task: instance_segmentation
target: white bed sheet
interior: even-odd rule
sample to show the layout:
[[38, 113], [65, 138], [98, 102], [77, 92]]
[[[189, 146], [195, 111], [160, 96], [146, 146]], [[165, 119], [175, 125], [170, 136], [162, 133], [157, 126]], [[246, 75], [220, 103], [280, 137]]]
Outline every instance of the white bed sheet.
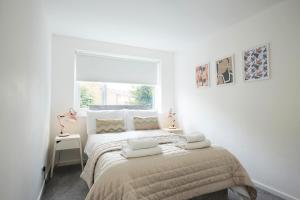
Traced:
[[88, 135], [88, 137], [86, 145], [84, 151], [87, 155], [89, 157], [91, 156], [95, 149], [99, 144], [105, 143], [113, 141], [117, 141], [124, 140], [132, 138], [137, 138], [152, 137], [164, 135], [168, 135], [173, 134], [163, 130], [144, 130], [142, 131], [129, 131], [118, 133], [110, 133], [98, 134], [94, 134]]

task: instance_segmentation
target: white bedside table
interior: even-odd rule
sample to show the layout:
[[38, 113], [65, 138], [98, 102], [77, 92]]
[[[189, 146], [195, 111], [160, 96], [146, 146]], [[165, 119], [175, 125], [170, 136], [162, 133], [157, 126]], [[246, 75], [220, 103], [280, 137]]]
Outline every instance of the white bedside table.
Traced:
[[163, 130], [169, 132], [170, 133], [179, 134], [183, 134], [183, 130], [179, 128], [173, 129], [167, 128], [163, 128]]
[[70, 135], [65, 137], [61, 137], [57, 136], [55, 138], [53, 150], [53, 154], [51, 166], [51, 172], [50, 176], [52, 179], [55, 162], [55, 155], [57, 150], [61, 150], [74, 149], [79, 148], [80, 152], [81, 166], [83, 171], [83, 165], [82, 150], [81, 139], [79, 134], [72, 134]]

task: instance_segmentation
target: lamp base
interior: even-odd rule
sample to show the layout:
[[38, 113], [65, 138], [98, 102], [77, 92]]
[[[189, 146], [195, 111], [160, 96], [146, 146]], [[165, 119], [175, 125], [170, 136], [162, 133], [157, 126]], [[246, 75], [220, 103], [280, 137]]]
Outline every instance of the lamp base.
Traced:
[[167, 128], [172, 129], [177, 129], [177, 127], [175, 126], [170, 126]]
[[60, 132], [59, 137], [66, 137], [70, 135], [69, 133], [61, 133]]

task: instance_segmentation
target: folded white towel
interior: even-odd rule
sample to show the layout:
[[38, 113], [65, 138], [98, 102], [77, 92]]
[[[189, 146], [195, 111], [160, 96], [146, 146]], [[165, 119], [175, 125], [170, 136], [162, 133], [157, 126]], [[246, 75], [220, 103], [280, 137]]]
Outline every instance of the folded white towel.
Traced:
[[123, 146], [122, 150], [121, 151], [121, 155], [125, 157], [126, 158], [132, 158], [148, 156], [155, 155], [163, 153], [162, 152], [161, 148], [158, 146], [146, 149], [133, 150], [127, 146]]
[[183, 136], [186, 140], [186, 141], [190, 143], [191, 142], [200, 142], [205, 140], [205, 136], [203, 134], [199, 133], [194, 133], [190, 134], [187, 134]]
[[197, 149], [206, 148], [211, 146], [211, 142], [210, 141], [206, 139], [206, 140], [200, 142], [196, 142], [190, 143], [186, 142], [178, 143], [177, 146], [184, 149], [188, 150]]
[[128, 139], [127, 141], [128, 145], [132, 150], [145, 149], [154, 147], [158, 146], [158, 141], [156, 139], [152, 138], [135, 138], [133, 139]]

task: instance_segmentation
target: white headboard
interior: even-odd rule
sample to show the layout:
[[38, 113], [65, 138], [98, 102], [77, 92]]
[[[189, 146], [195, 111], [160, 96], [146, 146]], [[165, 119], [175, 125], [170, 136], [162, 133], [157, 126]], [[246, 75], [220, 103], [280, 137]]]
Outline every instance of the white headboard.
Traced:
[[158, 117], [158, 115], [156, 111], [150, 110], [129, 110], [126, 109], [122, 110], [91, 110], [87, 111], [87, 134], [96, 134], [96, 119], [123, 119], [125, 123], [125, 129], [128, 130], [134, 130], [133, 118], [134, 116], [145, 117], [155, 116]]
[[[87, 110], [87, 134], [96, 134], [96, 119], [122, 119], [126, 121], [125, 118], [125, 111], [123, 110], [101, 110], [93, 111], [89, 110], [88, 112]], [[126, 127], [126, 122], [125, 125]]]

